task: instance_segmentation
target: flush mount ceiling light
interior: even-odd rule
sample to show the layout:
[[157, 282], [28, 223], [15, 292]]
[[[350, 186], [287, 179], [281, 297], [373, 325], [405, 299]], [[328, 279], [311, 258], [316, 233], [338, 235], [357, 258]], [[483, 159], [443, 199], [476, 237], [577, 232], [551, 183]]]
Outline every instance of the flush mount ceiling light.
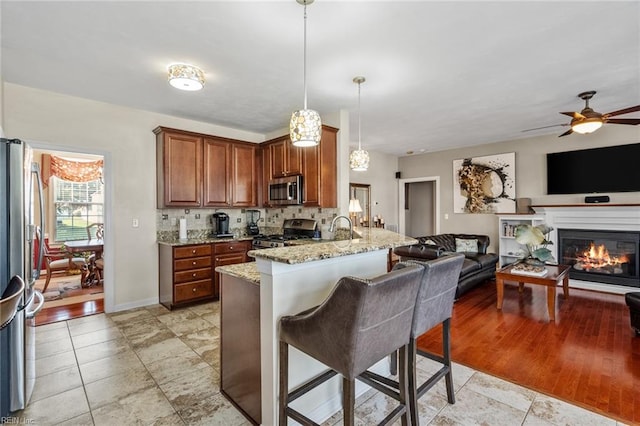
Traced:
[[369, 155], [367, 151], [361, 149], [361, 134], [360, 91], [361, 84], [366, 81], [364, 77], [358, 76], [353, 78], [353, 82], [358, 84], [358, 149], [351, 152], [349, 161], [351, 169], [355, 171], [366, 171], [369, 166]]
[[306, 6], [313, 3], [314, 0], [295, 0], [300, 4], [304, 6], [304, 63], [303, 67], [304, 71], [303, 79], [304, 85], [304, 105], [303, 109], [293, 112], [291, 117], [290, 126], [290, 138], [294, 146], [304, 147], [315, 146], [319, 144], [321, 137], [321, 119], [319, 115], [316, 111], [307, 108], [307, 92], [306, 69], [306, 27], [307, 17]]
[[202, 90], [205, 82], [204, 78], [204, 74], [202, 70], [195, 66], [186, 64], [173, 64], [168, 67], [168, 82], [174, 87], [181, 90], [192, 91]]

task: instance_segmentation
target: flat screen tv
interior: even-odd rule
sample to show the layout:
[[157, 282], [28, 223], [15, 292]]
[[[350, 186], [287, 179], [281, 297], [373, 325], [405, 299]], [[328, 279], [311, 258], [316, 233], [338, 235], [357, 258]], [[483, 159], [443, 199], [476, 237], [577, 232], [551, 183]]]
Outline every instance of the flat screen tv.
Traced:
[[632, 144], [590, 149], [552, 153], [547, 154], [547, 194], [579, 194], [640, 191], [640, 143]]

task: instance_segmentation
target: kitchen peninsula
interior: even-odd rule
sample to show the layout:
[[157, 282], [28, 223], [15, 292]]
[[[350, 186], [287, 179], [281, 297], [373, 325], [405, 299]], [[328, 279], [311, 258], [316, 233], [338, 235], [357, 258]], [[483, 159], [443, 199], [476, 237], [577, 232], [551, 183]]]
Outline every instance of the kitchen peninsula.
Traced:
[[[346, 276], [370, 278], [387, 272], [389, 250], [399, 246], [415, 244], [415, 239], [382, 229], [359, 229], [360, 238], [349, 240], [327, 241], [287, 247], [249, 251], [249, 255], [257, 261], [215, 268], [221, 275], [221, 388], [224, 394], [257, 424], [272, 425], [277, 423], [278, 379], [278, 322], [281, 316], [295, 314], [319, 304], [329, 295], [339, 278]], [[335, 377], [321, 387], [295, 401], [292, 405], [320, 423], [341, 408], [340, 377]], [[289, 382], [290, 389], [326, 370], [325, 366], [291, 347], [289, 358]], [[382, 361], [375, 366], [381, 374], [388, 372], [388, 363]], [[361, 394], [366, 388], [362, 383], [355, 391]]]

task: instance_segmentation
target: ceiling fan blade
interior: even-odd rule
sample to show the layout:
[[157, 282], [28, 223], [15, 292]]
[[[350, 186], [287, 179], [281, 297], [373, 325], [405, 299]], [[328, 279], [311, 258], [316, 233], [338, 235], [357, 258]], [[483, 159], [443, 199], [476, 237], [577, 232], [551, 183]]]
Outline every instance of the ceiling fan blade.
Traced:
[[570, 129], [564, 133], [558, 136], [561, 137], [572, 134], [574, 132], [572, 131], [574, 130]]
[[582, 113], [576, 112], [560, 112], [560, 114], [566, 115], [571, 117], [574, 118], [580, 118], [584, 119], [586, 117], [581, 114]]
[[636, 125], [640, 124], [640, 118], [636, 119], [609, 119], [606, 121], [607, 123], [618, 124], [632, 125]]
[[609, 117], [626, 114], [634, 112], [640, 111], [640, 105], [635, 105], [637, 106], [630, 107], [616, 111], [605, 114], [605, 115]]
[[525, 132], [543, 129], [555, 127], [564, 126], [569, 126], [569, 124], [563, 123], [561, 124], [557, 124], [545, 126], [534, 128], [522, 130], [521, 132]]

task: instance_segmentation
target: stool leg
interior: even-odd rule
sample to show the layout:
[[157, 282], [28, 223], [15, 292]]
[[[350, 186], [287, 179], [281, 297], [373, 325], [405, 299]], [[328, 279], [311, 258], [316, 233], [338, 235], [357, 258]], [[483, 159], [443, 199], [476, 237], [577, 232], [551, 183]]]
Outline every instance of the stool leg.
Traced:
[[407, 358], [408, 356], [406, 344], [400, 348], [398, 352], [399, 360], [398, 376], [399, 392], [399, 402], [404, 408], [404, 412], [401, 418], [401, 422], [402, 426], [406, 426], [410, 424], [409, 417], [409, 407], [407, 403], [408, 385], [408, 374], [407, 370], [408, 366]]
[[419, 425], [417, 398], [417, 383], [416, 360], [416, 340], [411, 337], [407, 351], [407, 372], [408, 380], [407, 378], [409, 415], [411, 420], [410, 424], [415, 426]]
[[281, 341], [279, 343], [279, 401], [278, 420], [279, 426], [286, 426], [288, 422], [287, 414], [288, 402], [288, 343]]
[[343, 425], [348, 426], [355, 426], [355, 379], [351, 380], [343, 377]]
[[448, 401], [451, 405], [455, 403], [455, 397], [453, 384], [451, 364], [450, 349], [450, 318], [447, 318], [443, 323], [443, 352], [444, 364], [448, 367], [448, 371], [445, 377]]

